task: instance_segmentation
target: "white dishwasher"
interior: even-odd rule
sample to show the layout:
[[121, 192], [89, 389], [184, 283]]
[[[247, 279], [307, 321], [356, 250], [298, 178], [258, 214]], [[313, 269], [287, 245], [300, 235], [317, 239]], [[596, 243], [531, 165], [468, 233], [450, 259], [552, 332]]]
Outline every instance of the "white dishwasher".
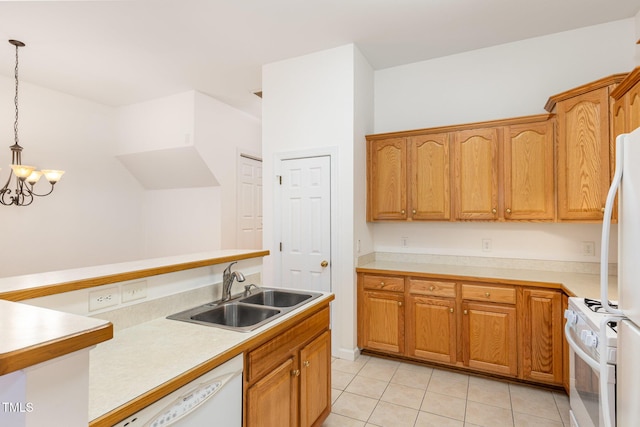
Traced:
[[142, 410], [117, 424], [113, 427], [205, 427], [209, 426], [224, 427], [242, 427], [242, 387], [243, 355], [240, 354], [168, 395], [148, 406]]

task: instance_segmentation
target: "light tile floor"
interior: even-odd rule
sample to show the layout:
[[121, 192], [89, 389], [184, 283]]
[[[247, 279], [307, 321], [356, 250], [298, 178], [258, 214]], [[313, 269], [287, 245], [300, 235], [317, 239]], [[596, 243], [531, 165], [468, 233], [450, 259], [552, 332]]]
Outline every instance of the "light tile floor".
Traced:
[[332, 392], [333, 408], [323, 427], [539, 427], [569, 427], [569, 399], [564, 393], [553, 392], [524, 385], [507, 383], [459, 373], [367, 356], [360, 356], [355, 362], [338, 359], [332, 360]]

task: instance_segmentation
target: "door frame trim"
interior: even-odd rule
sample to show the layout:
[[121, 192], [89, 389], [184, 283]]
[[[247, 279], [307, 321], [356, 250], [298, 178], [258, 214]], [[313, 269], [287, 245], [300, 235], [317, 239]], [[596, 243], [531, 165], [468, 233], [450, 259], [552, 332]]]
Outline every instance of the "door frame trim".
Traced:
[[[329, 262], [332, 266], [330, 278], [330, 284], [331, 292], [335, 292], [333, 280], [334, 277], [333, 260], [337, 259], [338, 249], [338, 242], [336, 236], [336, 228], [338, 223], [337, 194], [338, 147], [333, 146], [329, 147], [322, 147], [314, 149], [289, 151], [274, 153], [274, 168], [273, 187], [274, 201], [273, 205], [274, 223], [274, 229], [272, 247], [278, 248], [282, 237], [282, 231], [281, 222], [282, 214], [281, 203], [274, 202], [282, 197], [281, 189], [277, 178], [282, 175], [282, 161], [291, 160], [328, 156], [330, 161], [330, 202], [331, 206], [330, 219], [330, 236], [331, 242], [330, 246], [331, 254]], [[274, 253], [274, 270], [276, 280], [277, 284], [282, 282], [282, 257], [279, 250]]]

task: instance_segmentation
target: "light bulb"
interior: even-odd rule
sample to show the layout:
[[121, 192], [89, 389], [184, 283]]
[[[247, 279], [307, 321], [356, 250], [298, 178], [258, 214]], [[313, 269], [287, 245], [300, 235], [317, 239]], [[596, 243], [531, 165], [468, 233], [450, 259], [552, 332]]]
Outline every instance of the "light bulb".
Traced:
[[26, 179], [35, 169], [36, 168], [32, 166], [22, 165], [11, 165], [13, 172], [16, 176], [17, 177], [22, 180]]
[[61, 178], [65, 171], [57, 170], [42, 170], [42, 172], [50, 183], [53, 184], [57, 183]]
[[35, 170], [26, 178], [26, 181], [33, 186], [34, 185], [37, 183], [43, 174], [41, 171]]

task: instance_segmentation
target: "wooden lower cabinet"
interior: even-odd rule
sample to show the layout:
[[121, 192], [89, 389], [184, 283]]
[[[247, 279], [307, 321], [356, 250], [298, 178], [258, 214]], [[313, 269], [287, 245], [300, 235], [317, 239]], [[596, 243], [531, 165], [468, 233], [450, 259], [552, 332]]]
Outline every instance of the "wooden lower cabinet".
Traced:
[[247, 425], [258, 427], [297, 427], [298, 410], [297, 399], [297, 378], [292, 374], [296, 361], [292, 356], [263, 378], [247, 389]]
[[246, 353], [245, 360], [244, 387], [244, 427], [320, 427], [331, 411], [331, 332], [329, 328], [329, 306]]
[[457, 367], [545, 385], [566, 386], [568, 379], [568, 366], [566, 342], [564, 338], [563, 308], [567, 303], [567, 297], [563, 290], [514, 284], [482, 282], [469, 282], [459, 283], [435, 277], [414, 277], [408, 271], [406, 275], [358, 274], [358, 346], [362, 349], [384, 354]]
[[455, 299], [434, 298], [412, 295], [407, 298], [406, 347], [408, 356], [426, 360], [450, 363], [456, 363], [456, 334]]
[[331, 393], [330, 382], [326, 380], [331, 376], [330, 332], [326, 331], [300, 351], [301, 370], [300, 381], [300, 426], [305, 427], [312, 426], [323, 414], [330, 407]]
[[463, 362], [465, 366], [484, 371], [516, 377], [518, 373], [517, 366], [518, 355], [517, 350], [517, 320], [515, 307], [495, 304], [489, 304], [470, 302], [464, 302], [462, 306], [463, 312]]
[[562, 293], [559, 291], [524, 288], [521, 312], [523, 331], [522, 335], [523, 339], [523, 378], [553, 384], [561, 385], [563, 377], [562, 371], [563, 367], [563, 326]]

